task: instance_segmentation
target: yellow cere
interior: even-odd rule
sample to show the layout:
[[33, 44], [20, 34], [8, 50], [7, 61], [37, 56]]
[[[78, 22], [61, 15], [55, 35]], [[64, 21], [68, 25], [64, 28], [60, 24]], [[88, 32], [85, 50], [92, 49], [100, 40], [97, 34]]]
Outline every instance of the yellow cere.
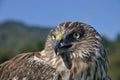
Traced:
[[61, 33], [56, 36], [56, 40], [61, 40], [63, 36]]

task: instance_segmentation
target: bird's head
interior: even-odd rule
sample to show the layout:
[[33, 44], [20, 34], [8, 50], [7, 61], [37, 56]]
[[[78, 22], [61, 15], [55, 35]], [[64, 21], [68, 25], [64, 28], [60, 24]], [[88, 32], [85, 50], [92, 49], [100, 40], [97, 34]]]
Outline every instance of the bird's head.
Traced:
[[94, 50], [94, 48], [100, 47], [100, 45], [97, 45], [101, 43], [101, 39], [99, 35], [94, 28], [91, 27], [91, 26], [84, 23], [78, 22], [66, 22], [64, 23], [63, 23], [57, 26], [55, 29], [51, 30], [50, 34], [48, 36], [47, 43], [46, 41], [46, 46], [45, 46], [46, 48], [54, 51], [57, 56], [62, 56], [64, 60], [68, 61], [67, 62], [71, 61], [71, 59], [75, 56], [73, 55], [78, 55], [82, 58], [85, 55], [93, 55], [92, 53], [90, 54], [89, 51]]
[[73, 52], [86, 48], [85, 49], [91, 46], [94, 47], [92, 46], [95, 42], [99, 41], [99, 42], [101, 41], [101, 37], [100, 36], [92, 26], [91, 28], [91, 26], [84, 23], [76, 22], [65, 22], [67, 23], [63, 23], [57, 26], [55, 29], [51, 30], [50, 34], [48, 36], [46, 47], [46, 48], [53, 49], [55, 53], [57, 56], [66, 54], [66, 53], [70, 52], [74, 53]]

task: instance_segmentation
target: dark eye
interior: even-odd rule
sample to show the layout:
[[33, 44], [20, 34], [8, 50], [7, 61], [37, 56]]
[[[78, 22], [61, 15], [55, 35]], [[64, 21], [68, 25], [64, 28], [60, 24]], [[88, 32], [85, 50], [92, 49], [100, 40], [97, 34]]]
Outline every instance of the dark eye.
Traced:
[[78, 39], [80, 38], [80, 33], [76, 32], [74, 33], [73, 34], [73, 38]]

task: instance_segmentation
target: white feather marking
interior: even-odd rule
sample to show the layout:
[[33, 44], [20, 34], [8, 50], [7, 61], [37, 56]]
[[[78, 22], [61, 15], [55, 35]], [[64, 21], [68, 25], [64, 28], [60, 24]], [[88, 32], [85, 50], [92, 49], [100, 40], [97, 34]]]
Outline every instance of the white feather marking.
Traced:
[[74, 58], [76, 57], [75, 53], [72, 54]]
[[96, 35], [95, 36], [96, 38], [100, 40], [101, 39], [100, 36]]
[[41, 59], [35, 56], [32, 58], [33, 60], [34, 61], [40, 62], [41, 60]]
[[79, 56], [81, 58], [83, 58], [83, 55], [80, 51]]
[[41, 59], [35, 56], [31, 57], [33, 58], [29, 58], [29, 61], [34, 62], [35, 61], [37, 63], [41, 63], [42, 62], [44, 64], [48, 64], [48, 63]]
[[14, 76], [12, 80], [18, 80], [18, 77], [15, 76], [15, 78]]
[[27, 80], [27, 78], [25, 77], [21, 80]]

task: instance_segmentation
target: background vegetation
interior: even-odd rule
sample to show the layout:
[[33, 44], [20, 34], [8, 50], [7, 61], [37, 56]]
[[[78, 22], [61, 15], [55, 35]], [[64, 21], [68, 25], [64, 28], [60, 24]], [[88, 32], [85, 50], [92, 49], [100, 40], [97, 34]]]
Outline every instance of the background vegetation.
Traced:
[[[32, 26], [28, 26], [22, 23], [13, 21], [7, 21], [7, 22], [0, 24], [0, 63], [1, 63], [9, 59], [18, 54], [25, 52], [34, 52], [41, 51], [43, 49], [44, 45], [45, 39], [50, 29], [51, 28], [44, 28], [44, 26], [42, 26], [38, 28], [38, 26], [34, 27]], [[112, 79], [113, 80], [120, 80], [120, 69], [119, 71], [120, 67], [120, 34], [119, 34], [115, 37], [117, 38], [113, 41], [111, 41], [104, 36], [103, 37], [104, 42], [107, 49], [109, 61], [109, 74]]]

